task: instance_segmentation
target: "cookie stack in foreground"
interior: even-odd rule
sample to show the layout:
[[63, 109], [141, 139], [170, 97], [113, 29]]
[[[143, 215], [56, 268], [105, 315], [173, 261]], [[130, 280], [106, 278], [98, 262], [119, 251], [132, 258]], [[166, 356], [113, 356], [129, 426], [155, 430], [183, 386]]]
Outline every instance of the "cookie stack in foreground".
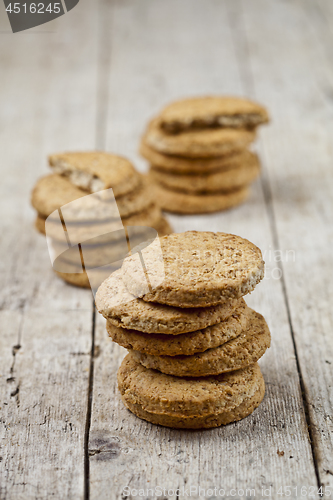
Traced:
[[227, 209], [244, 201], [249, 193], [248, 186], [260, 173], [258, 156], [247, 148], [254, 141], [256, 128], [260, 125], [268, 122], [268, 116], [265, 108], [249, 100], [235, 97], [204, 97], [177, 101], [169, 105], [150, 123], [141, 143], [140, 152], [151, 164], [149, 176], [155, 182], [157, 197], [163, 210], [182, 214], [207, 213]]
[[[137, 243], [146, 238], [143, 228], [147, 227], [156, 229], [160, 236], [171, 233], [171, 229], [166, 219], [161, 215], [161, 211], [154, 201], [154, 193], [145, 177], [138, 173], [127, 159], [102, 152], [73, 153], [55, 154], [49, 157], [49, 163], [54, 172], [38, 180], [33, 190], [31, 199], [33, 207], [37, 210], [36, 229], [45, 235], [47, 223], [47, 235], [51, 237], [54, 254], [58, 256], [54, 268], [57, 274], [66, 281], [77, 286], [91, 287], [86, 270], [100, 268], [95, 270], [96, 282], [99, 283], [112, 272], [112, 263], [121, 260], [128, 251], [127, 243], [123, 231], [123, 226], [132, 227], [132, 233], [136, 231]], [[78, 244], [85, 243], [83, 248], [78, 249]], [[112, 187], [112, 192], [106, 190]]]
[[[141, 252], [146, 268], [145, 274], [139, 264], [140, 258], [137, 253], [125, 260], [121, 269], [109, 277], [99, 288], [96, 295], [96, 308], [107, 320], [107, 330], [110, 337], [116, 342], [129, 350], [118, 372], [118, 383], [124, 405], [136, 415], [150, 422], [171, 427], [184, 428], [204, 428], [215, 427], [239, 420], [250, 414], [262, 401], [265, 390], [265, 384], [257, 362], [270, 345], [270, 332], [263, 317], [248, 307], [242, 297], [253, 290], [264, 274], [264, 263], [259, 249], [247, 240], [230, 234], [191, 231], [181, 234], [173, 234], [160, 239], [162, 253], [158, 253], [150, 246]], [[146, 276], [151, 280], [147, 287]]]

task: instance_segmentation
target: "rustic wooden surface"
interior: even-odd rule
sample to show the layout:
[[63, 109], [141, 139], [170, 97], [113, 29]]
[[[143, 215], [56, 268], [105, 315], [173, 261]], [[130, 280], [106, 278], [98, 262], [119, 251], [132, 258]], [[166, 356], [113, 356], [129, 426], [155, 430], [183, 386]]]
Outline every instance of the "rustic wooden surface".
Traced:
[[[192, 487], [192, 499], [200, 496], [193, 489], [201, 487], [201, 499], [212, 495], [204, 489], [224, 488], [224, 498], [241, 498], [264, 497], [263, 488], [274, 500], [286, 497], [291, 486], [291, 498], [301, 497], [302, 485], [305, 498], [318, 498], [318, 487], [333, 488], [333, 387], [332, 284], [333, 148], [333, 4], [328, 0], [283, 1], [251, 0], [144, 0], [98, 1], [81, 0], [76, 8], [54, 22], [13, 36], [0, 5], [0, 142], [2, 177], [0, 188], [1, 223], [0, 356], [0, 499], [121, 499], [126, 486], [132, 489]], [[54, 150], [104, 148], [130, 157], [142, 172], [147, 166], [137, 153], [138, 140], [148, 119], [172, 98], [209, 93], [248, 95], [268, 105], [273, 122], [259, 133], [258, 146], [263, 165], [263, 175], [253, 188], [249, 203], [229, 212], [199, 217], [168, 216], [176, 231], [203, 229], [233, 232], [248, 238], [262, 248], [267, 266], [266, 277], [246, 302], [265, 315], [272, 332], [272, 347], [260, 362], [268, 387], [263, 405], [251, 416], [239, 423], [211, 431], [189, 432], [161, 428], [137, 419], [122, 406], [116, 387], [116, 373], [125, 351], [107, 339], [103, 317], [94, 314], [91, 292], [64, 285], [51, 271], [45, 240], [33, 230], [33, 215], [28, 196], [37, 176], [47, 172], [45, 156]], [[167, 490], [159, 498], [173, 498]], [[148, 492], [143, 498], [158, 497]]]

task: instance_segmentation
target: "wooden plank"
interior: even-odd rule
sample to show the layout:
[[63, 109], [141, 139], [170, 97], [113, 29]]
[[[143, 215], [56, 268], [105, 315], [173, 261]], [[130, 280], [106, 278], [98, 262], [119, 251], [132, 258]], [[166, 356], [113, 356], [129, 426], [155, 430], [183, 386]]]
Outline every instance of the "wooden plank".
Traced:
[[0, 203], [2, 212], [0, 249], [1, 257], [0, 275], [1, 279], [0, 306], [1, 335], [0, 342], [1, 370], [0, 374], [1, 414], [0, 439], [0, 499], [71, 498], [84, 498], [85, 427], [88, 398], [92, 321], [92, 297], [91, 292], [70, 287], [56, 277], [51, 268], [45, 239], [34, 230], [33, 223], [35, 214], [29, 205], [30, 191], [38, 176], [47, 173], [46, 155], [57, 150], [94, 148], [95, 141], [97, 46], [97, 19], [95, 5], [81, 0], [80, 4], [70, 13], [47, 25], [15, 35], [0, 35], [1, 90], [0, 95], [0, 139], [2, 178], [0, 189]]
[[[244, 2], [245, 26], [256, 93], [269, 103], [274, 120], [272, 127], [265, 131], [262, 151], [267, 167], [267, 177], [272, 195], [272, 204], [278, 240], [282, 252], [292, 248], [295, 253], [295, 261], [283, 262], [284, 281], [289, 305], [289, 311], [309, 415], [311, 433], [320, 483], [327, 487], [333, 487], [333, 422], [332, 418], [333, 398], [332, 373], [333, 357], [332, 318], [331, 307], [333, 292], [331, 280], [332, 271], [331, 256], [333, 203], [332, 198], [333, 181], [332, 176], [332, 90], [333, 74], [332, 59], [327, 56], [332, 53], [332, 37], [325, 29], [326, 20], [316, 14], [310, 2], [270, 3], [257, 0], [249, 6]], [[321, 2], [322, 7], [327, 6], [327, 2]], [[270, 43], [259, 43], [267, 39]]]
[[[209, 431], [195, 432], [177, 431], [151, 425], [134, 417], [122, 405], [116, 387], [116, 373], [124, 352], [107, 339], [103, 320], [97, 319], [96, 341], [99, 353], [94, 362], [94, 384], [89, 448], [90, 452], [90, 498], [120, 497], [126, 485], [136, 489], [159, 486], [166, 489], [187, 487], [224, 488], [230, 498], [232, 488], [241, 489], [254, 488], [258, 497], [263, 489], [272, 486], [271, 498], [280, 498], [277, 493], [279, 487], [317, 485], [290, 329], [281, 280], [276, 279], [278, 272], [270, 218], [265, 204], [262, 186], [258, 181], [247, 204], [229, 212], [207, 216], [169, 217], [177, 232], [192, 229], [233, 232], [248, 238], [263, 249], [267, 266], [267, 277], [248, 300], [249, 304], [264, 314], [272, 331], [273, 340], [272, 347], [262, 360], [261, 364], [267, 384], [267, 393], [263, 404], [254, 415], [236, 424]], [[109, 89], [109, 111], [107, 125], [107, 149], [127, 154], [143, 171], [146, 167], [136, 154], [138, 140], [149, 118], [165, 103], [180, 96], [215, 93], [245, 94], [244, 76], [238, 62], [225, 3], [213, 0], [156, 2], [151, 0], [140, 4], [132, 0], [127, 0], [118, 4], [113, 14], [112, 55]], [[148, 498], [156, 498], [151, 492]], [[264, 95], [258, 98], [265, 102]]]
[[[83, 498], [84, 444], [84, 434], [91, 345], [89, 331], [89, 317], [86, 311], [78, 310], [71, 311], [29, 310], [20, 318], [15, 311], [5, 311], [1, 316], [1, 330], [8, 331], [5, 348], [7, 366], [9, 345], [15, 354], [15, 363], [12, 370], [6, 370], [1, 375], [1, 386], [8, 389], [2, 397], [1, 468], [1, 498], [47, 498], [51, 495], [68, 498]], [[20, 344], [16, 341], [17, 330], [12, 327], [20, 321]]]

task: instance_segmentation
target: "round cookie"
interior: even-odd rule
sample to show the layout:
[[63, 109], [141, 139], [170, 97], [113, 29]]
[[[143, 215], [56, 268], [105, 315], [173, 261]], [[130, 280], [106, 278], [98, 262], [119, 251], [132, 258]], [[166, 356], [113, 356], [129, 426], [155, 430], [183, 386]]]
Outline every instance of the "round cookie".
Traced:
[[163, 216], [162, 215], [156, 223], [155, 222], [153, 228], [157, 231], [160, 237], [171, 234], [173, 231], [173, 230], [170, 224], [167, 219]]
[[183, 429], [195, 429], [214, 428], [234, 422], [236, 422], [248, 416], [259, 406], [263, 399], [265, 394], [265, 385], [264, 380], [262, 377], [259, 387], [253, 396], [245, 399], [239, 406], [231, 410], [203, 417], [198, 416], [186, 417], [181, 417], [164, 414], [153, 413], [145, 410], [138, 404], [123, 400], [124, 404], [130, 411], [138, 417], [151, 423], [167, 427]]
[[[124, 232], [123, 238], [113, 241], [105, 243], [90, 245], [81, 244], [81, 255], [78, 254], [77, 246], [69, 248], [68, 245], [50, 239], [50, 244], [56, 255], [61, 255], [62, 259], [65, 263], [74, 264], [81, 263], [82, 258], [86, 269], [103, 266], [117, 262], [123, 259], [128, 255], [130, 255], [125, 233]], [[156, 230], [161, 237], [172, 232], [171, 228], [166, 220], [162, 217], [156, 226]], [[144, 235], [134, 234], [131, 240], [131, 248], [143, 243]]]
[[179, 174], [202, 174], [216, 171], [229, 170], [238, 167], [246, 161], [248, 151], [240, 151], [233, 154], [207, 158], [188, 158], [179, 156], [162, 154], [148, 146], [144, 138], [140, 145], [140, 154], [153, 165], [159, 169], [168, 172]]
[[129, 217], [135, 214], [137, 214], [145, 210], [154, 203], [154, 193], [146, 176], [141, 176], [141, 182], [134, 190], [129, 193], [119, 197], [120, 196], [116, 197], [116, 201], [120, 216], [122, 217]]
[[123, 273], [122, 278], [125, 285], [129, 292], [149, 302], [156, 302], [178, 307], [203, 307], [212, 306], [232, 298], [238, 298], [252, 291], [264, 276], [264, 263], [260, 249], [247, 240], [235, 235], [224, 233], [190, 231], [183, 233], [174, 233], [159, 240], [160, 248], [156, 245], [150, 245], [141, 252], [150, 282], [148, 286], [138, 253], [124, 260], [122, 268]]
[[261, 401], [263, 397], [264, 387], [263, 377], [257, 364], [251, 365], [245, 369], [221, 375], [186, 379], [163, 374], [153, 370], [147, 369], [135, 360], [129, 353], [124, 359], [118, 371], [118, 385], [124, 404], [134, 413], [140, 417], [152, 422], [173, 427], [192, 428], [209, 428], [235, 421], [248, 415]]
[[216, 347], [191, 355], [164, 356], [152, 355], [133, 350], [132, 354], [135, 359], [147, 368], [158, 370], [166, 374], [182, 377], [198, 377], [211, 375], [215, 375], [240, 369], [253, 364], [259, 360], [270, 345], [270, 333], [265, 320], [260, 314], [250, 309], [247, 327], [238, 337], [233, 338], [225, 343]]
[[122, 280], [122, 271], [119, 270], [108, 277], [106, 281], [102, 283], [97, 292], [95, 300], [98, 311], [107, 319], [109, 323], [119, 328], [131, 330], [136, 330], [150, 334], [155, 333], [159, 334], [178, 335], [183, 333], [196, 331], [218, 323], [227, 319], [231, 314], [236, 313], [236, 309], [240, 307], [245, 308], [245, 302], [241, 299], [232, 299], [223, 303], [211, 307], [201, 308], [187, 308], [172, 307], [161, 304], [148, 302], [137, 298], [128, 291]]
[[32, 205], [42, 217], [46, 218], [54, 211], [66, 204], [84, 197], [87, 196], [87, 192], [81, 190], [74, 186], [64, 177], [54, 174], [50, 174], [39, 179], [34, 187], [32, 191], [31, 200]]
[[[69, 232], [71, 244], [75, 244], [92, 239], [94, 244], [111, 242], [123, 237], [123, 226], [136, 226], [137, 228], [132, 228], [132, 232], [140, 234], [144, 231], [144, 227], [160, 228], [162, 223], [162, 230], [165, 229], [165, 224], [162, 218], [160, 208], [153, 204], [145, 210], [139, 213], [126, 218], [122, 218], [122, 223], [118, 220], [95, 224], [91, 223], [66, 225]], [[51, 220], [48, 225], [48, 236], [61, 242], [64, 242], [63, 228], [57, 223], [52, 224]], [[39, 232], [45, 234], [45, 218], [38, 213], [36, 223], [36, 227]]]
[[149, 124], [145, 139], [146, 143], [152, 148], [162, 153], [190, 157], [207, 157], [227, 155], [244, 150], [255, 138], [255, 132], [243, 129], [223, 128], [218, 128], [199, 130], [191, 130], [182, 132], [178, 134], [169, 134], [160, 127], [159, 119], [155, 119]]
[[136, 171], [131, 163], [125, 158], [104, 152], [95, 151], [91, 152], [73, 152], [49, 155], [49, 163], [54, 172], [63, 176], [68, 177], [71, 183], [76, 186], [89, 192], [95, 192], [110, 188], [113, 189], [114, 196], [121, 196], [129, 193], [139, 186], [141, 178], [140, 174]]
[[207, 96], [203, 97], [189, 98], [173, 102], [163, 109], [159, 116], [159, 120], [163, 129], [170, 133], [178, 133], [182, 131], [187, 130], [221, 127], [249, 128], [251, 129], [268, 122], [268, 115], [266, 109], [257, 103], [241, 97], [221, 96]]
[[[145, 212], [141, 214], [141, 217], [124, 218], [123, 223], [125, 227], [132, 227], [133, 233], [142, 234], [142, 228], [140, 231], [140, 227], [151, 227], [157, 231], [160, 237], [171, 234], [173, 231], [168, 221], [161, 214], [160, 210], [154, 207], [153, 212], [153, 216], [157, 215], [156, 221], [153, 219], [148, 226], [149, 219], [148, 216]], [[102, 234], [98, 237], [94, 237], [94, 243], [97, 244], [110, 243], [119, 239], [119, 233], [116, 231], [113, 233]], [[38, 232], [45, 235], [45, 218], [44, 218], [38, 214], [35, 221], [35, 226]], [[63, 235], [59, 233], [59, 229], [55, 226], [53, 231], [51, 231], [50, 236], [56, 240], [64, 242]], [[132, 225], [140, 226], [134, 229]]]
[[135, 330], [120, 328], [107, 321], [107, 331], [112, 340], [125, 348], [156, 356], [165, 356], [192, 355], [198, 352], [202, 352], [220, 345], [240, 335], [246, 328], [248, 320], [248, 309], [243, 299], [241, 299], [241, 304], [230, 317], [219, 323], [197, 331], [175, 335], [145, 333]]
[[80, 273], [63, 273], [58, 271], [54, 271], [59, 278], [72, 285], [84, 288], [90, 288], [90, 283], [87, 275], [86, 272]]
[[67, 178], [57, 174], [51, 174], [38, 180], [32, 192], [31, 202], [33, 207], [37, 210], [40, 215], [46, 218], [55, 211], [67, 204], [76, 200], [83, 199], [74, 206], [66, 208], [66, 222], [97, 221], [108, 220], [119, 217], [128, 217], [147, 209], [153, 202], [153, 191], [150, 187], [147, 179], [143, 176], [140, 177], [140, 182], [134, 190], [126, 195], [122, 196], [117, 196], [115, 204], [113, 199], [107, 203], [100, 199], [96, 199], [96, 195], [91, 195], [71, 183]]
[[[105, 280], [108, 275], [115, 271], [115, 268], [109, 267], [98, 268], [94, 269], [88, 270], [88, 275], [86, 271], [82, 271], [82, 267], [72, 265], [71, 263], [68, 267], [64, 262], [64, 272], [54, 269], [54, 272], [62, 279], [66, 282], [72, 285], [85, 288], [90, 288], [96, 290], [101, 283]], [[74, 271], [77, 269], [77, 272]]]
[[[88, 269], [103, 266], [117, 262], [123, 259], [128, 255], [130, 255], [126, 238], [125, 237], [115, 242], [92, 245], [82, 245], [80, 255], [76, 245], [70, 248], [63, 243], [59, 243], [52, 239], [50, 244], [56, 255], [61, 255], [62, 260], [66, 263], [71, 264], [77, 264], [82, 258], [85, 268]], [[137, 244], [141, 243], [141, 239], [139, 237]]]
[[225, 192], [217, 192], [206, 194], [190, 194], [169, 189], [159, 184], [155, 183], [154, 189], [158, 203], [162, 210], [173, 213], [180, 214], [186, 214], [190, 215], [197, 214], [213, 213], [219, 211], [227, 210], [244, 202], [247, 198], [249, 194], [248, 188], [244, 187], [233, 191]]
[[210, 174], [190, 175], [192, 174], [183, 175], [177, 174], [177, 175], [162, 171], [152, 166], [149, 173], [149, 177], [158, 184], [165, 186], [166, 189], [182, 192], [189, 194], [199, 194], [234, 191], [251, 183], [260, 173], [260, 167], [257, 155], [247, 152], [245, 161], [237, 167], [229, 170], [216, 171]]

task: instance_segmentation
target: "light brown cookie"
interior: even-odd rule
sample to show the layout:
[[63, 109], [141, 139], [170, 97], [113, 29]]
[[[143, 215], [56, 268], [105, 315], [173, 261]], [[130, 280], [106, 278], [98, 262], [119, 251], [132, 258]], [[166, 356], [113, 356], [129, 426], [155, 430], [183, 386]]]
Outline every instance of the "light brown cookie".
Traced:
[[38, 212], [42, 216], [46, 218], [54, 211], [58, 209], [58, 208], [71, 202], [87, 196], [87, 192], [81, 190], [74, 186], [65, 178], [56, 174], [50, 174], [39, 179], [33, 189], [31, 197], [31, 204]]
[[135, 330], [151, 334], [154, 333], [168, 335], [178, 335], [187, 332], [191, 332], [205, 328], [225, 320], [236, 311], [238, 307], [244, 308], [246, 303], [238, 299], [232, 299], [221, 304], [215, 306], [203, 308], [191, 308], [187, 309], [176, 307], [172, 307], [161, 304], [148, 302], [138, 299], [127, 290], [122, 281], [122, 271], [117, 271], [108, 277], [108, 278], [99, 288], [96, 295], [96, 306], [99, 312], [113, 325], [124, 329]]
[[172, 213], [187, 215], [211, 213], [227, 210], [244, 202], [249, 197], [249, 190], [246, 186], [233, 191], [225, 192], [221, 192], [217, 191], [213, 193], [203, 194], [190, 194], [170, 189], [156, 183], [154, 188], [157, 201], [162, 210]]
[[140, 154], [153, 165], [166, 172], [181, 174], [202, 174], [216, 171], [229, 170], [236, 168], [245, 162], [248, 154], [248, 150], [244, 150], [228, 155], [206, 158], [188, 158], [179, 156], [163, 154], [155, 150], [148, 146], [144, 139], [142, 139], [140, 147]]
[[150, 245], [141, 252], [150, 284], [147, 283], [146, 277], [138, 253], [124, 260], [122, 268], [123, 273], [122, 278], [129, 292], [149, 302], [156, 302], [178, 307], [205, 307], [214, 305], [233, 298], [238, 298], [251, 292], [264, 276], [264, 263], [260, 249], [247, 240], [235, 235], [224, 233], [190, 231], [183, 233], [174, 233], [160, 239], [160, 248]]
[[115, 196], [120, 196], [129, 193], [139, 186], [140, 182], [140, 174], [136, 171], [131, 163], [125, 158], [104, 152], [95, 151], [91, 152], [74, 152], [55, 154], [49, 156], [49, 163], [55, 173], [68, 177], [72, 184], [89, 192], [96, 192], [105, 189], [112, 188]]
[[[145, 240], [146, 227], [151, 227], [157, 231], [160, 237], [171, 234], [173, 232], [172, 228], [166, 218], [162, 216], [160, 210], [155, 206], [154, 206], [150, 215], [145, 211], [129, 218], [123, 218], [122, 222], [124, 226], [131, 229], [133, 234], [138, 233], [136, 234]], [[116, 228], [114, 233], [110, 233], [102, 234], [98, 237], [94, 237], [93, 242], [95, 244], [111, 243], [119, 239], [119, 232]], [[38, 214], [35, 221], [35, 226], [38, 232], [45, 235], [45, 218]], [[58, 227], [54, 226], [52, 232], [52, 226], [50, 226], [51, 230], [49, 236], [59, 241], [63, 242], [64, 240], [63, 236]], [[79, 237], [81, 236], [80, 232], [77, 234], [76, 243], [80, 242]], [[75, 237], [77, 232], [75, 230]]]
[[[78, 264], [78, 262], [83, 262], [86, 269], [104, 266], [120, 261], [130, 254], [126, 238], [123, 238], [110, 243], [106, 243], [93, 245], [82, 245], [79, 253], [77, 245], [70, 247], [62, 243], [59, 243], [52, 239], [49, 244], [54, 251], [56, 255], [60, 255], [64, 263], [73, 264]], [[138, 238], [137, 244], [141, 244], [141, 239]]]
[[128, 409], [138, 417], [151, 423], [167, 427], [183, 429], [195, 429], [214, 428], [234, 422], [236, 422], [248, 416], [259, 406], [263, 399], [265, 394], [265, 386], [264, 379], [261, 377], [259, 387], [253, 396], [245, 399], [239, 406], [231, 410], [207, 416], [202, 417], [199, 415], [188, 417], [181, 417], [164, 414], [153, 413], [145, 410], [138, 404], [136, 404], [122, 398], [125, 405]]
[[66, 208], [66, 221], [70, 222], [93, 221], [100, 221], [120, 217], [128, 217], [147, 209], [154, 202], [154, 192], [145, 176], [141, 176], [139, 185], [131, 192], [123, 196], [116, 196], [116, 204], [113, 200], [104, 202], [103, 199], [96, 199], [96, 195], [87, 196], [89, 193], [80, 189], [71, 183], [67, 178], [57, 174], [51, 174], [38, 180], [32, 192], [31, 202], [33, 206], [40, 214], [46, 218], [53, 212], [67, 204], [77, 200], [81, 200], [73, 206]]
[[[67, 244], [58, 242], [55, 240], [50, 240], [49, 244], [51, 247], [55, 255], [61, 255], [63, 262], [71, 264], [76, 264], [83, 262], [86, 269], [89, 269], [112, 264], [125, 258], [126, 256], [131, 254], [126, 237], [125, 232], [123, 238], [113, 241], [105, 243], [89, 245], [90, 244], [82, 244], [80, 254], [78, 251], [77, 245], [69, 248]], [[159, 222], [156, 225], [156, 229], [159, 235], [163, 236], [172, 232], [171, 228], [165, 218], [161, 218]], [[144, 234], [134, 234], [131, 240], [131, 249], [144, 242]]]
[[[141, 235], [144, 231], [144, 227], [160, 228], [162, 233], [168, 229], [162, 217], [160, 208], [153, 204], [145, 210], [141, 212], [114, 222], [108, 220], [104, 223], [68, 224], [66, 226], [69, 238], [72, 245], [92, 239], [91, 244], [98, 244], [115, 241], [123, 237], [123, 226], [132, 227], [133, 234], [136, 232]], [[63, 227], [58, 223], [50, 221], [48, 225], [48, 236], [56, 240], [63, 242], [64, 240]], [[35, 226], [39, 232], [45, 234], [45, 218], [38, 214]]]
[[176, 101], [170, 104], [162, 110], [158, 117], [162, 128], [170, 133], [178, 133], [185, 130], [189, 130], [226, 127], [247, 128], [251, 129], [269, 121], [268, 114], [266, 109], [257, 103], [245, 98], [226, 96], [208, 96], [202, 97], [190, 98]]
[[170, 224], [166, 218], [162, 216], [161, 216], [157, 222], [155, 223], [154, 224], [154, 228], [158, 233], [160, 237], [171, 234], [173, 231], [173, 230]]
[[155, 202], [154, 195], [154, 190], [151, 188], [149, 180], [147, 177], [142, 175], [140, 184], [134, 190], [127, 194], [120, 197], [116, 197], [116, 200], [120, 216], [122, 217], [129, 217], [135, 214], [140, 213], [145, 210]]
[[245, 369], [221, 375], [196, 378], [181, 378], [163, 374], [153, 370], [147, 369], [133, 359], [132, 355], [128, 354], [123, 361], [118, 372], [118, 385], [124, 404], [132, 411], [139, 416], [155, 423], [177, 427], [189, 428], [212, 427], [240, 419], [249, 414], [260, 402], [263, 396], [264, 381], [258, 365], [254, 364]]
[[[71, 263], [68, 267], [68, 264], [64, 263], [63, 268], [66, 272], [62, 272], [58, 270], [54, 269], [54, 272], [62, 279], [66, 282], [72, 285], [84, 288], [90, 288], [96, 290], [100, 285], [115, 269], [111, 267], [107, 267], [92, 269], [82, 272], [82, 267], [75, 266]], [[69, 272], [71, 271], [75, 271], [76, 268], [78, 272]]]
[[212, 375], [228, 372], [247, 367], [260, 359], [270, 345], [270, 333], [265, 320], [260, 314], [250, 309], [247, 327], [240, 335], [219, 346], [191, 355], [179, 355], [175, 356], [153, 355], [135, 350], [131, 351], [135, 359], [147, 368], [158, 370], [166, 374], [182, 377], [196, 377]]
[[175, 335], [145, 333], [135, 330], [131, 330], [117, 327], [107, 320], [107, 331], [112, 340], [125, 348], [156, 356], [163, 356], [192, 355], [198, 352], [203, 352], [218, 346], [240, 335], [242, 331], [246, 329], [249, 316], [248, 309], [243, 299], [241, 299], [241, 304], [229, 318], [215, 325], [210, 326], [206, 328], [192, 332]]
[[56, 275], [64, 281], [68, 283], [69, 284], [83, 288], [90, 288], [90, 283], [87, 275], [86, 272], [80, 273], [64, 273], [57, 271], [55, 271]]
[[145, 139], [146, 143], [152, 148], [162, 153], [190, 157], [212, 157], [232, 154], [243, 150], [248, 147], [250, 143], [254, 141], [256, 132], [243, 129], [223, 128], [218, 128], [199, 130], [191, 130], [182, 132], [178, 134], [170, 134], [164, 131], [160, 126], [160, 122], [155, 119], [149, 124]]
[[251, 183], [260, 173], [260, 167], [258, 158], [255, 154], [248, 152], [248, 156], [247, 160], [236, 168], [229, 170], [216, 171], [210, 174], [183, 175], [167, 173], [152, 166], [149, 173], [149, 177], [158, 184], [163, 186], [167, 189], [188, 194], [213, 194], [233, 191], [244, 187]]

